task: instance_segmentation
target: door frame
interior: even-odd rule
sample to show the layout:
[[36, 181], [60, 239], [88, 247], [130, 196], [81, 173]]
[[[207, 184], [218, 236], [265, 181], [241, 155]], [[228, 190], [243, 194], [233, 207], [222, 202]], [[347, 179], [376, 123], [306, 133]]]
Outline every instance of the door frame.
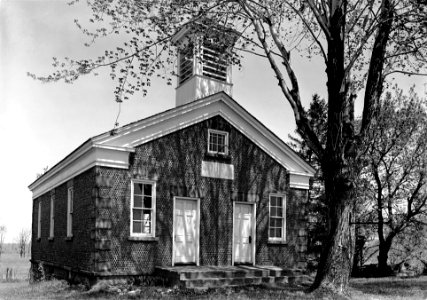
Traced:
[[196, 229], [195, 244], [196, 255], [195, 262], [197, 266], [199, 266], [200, 254], [199, 256], [200, 250], [200, 198], [182, 197], [178, 196], [174, 196], [173, 198], [172, 227], [173, 227], [172, 234], [172, 266], [176, 265], [175, 264], [175, 250], [176, 252], [175, 245], [175, 213], [176, 201], [179, 200], [187, 200], [196, 201]]
[[255, 248], [256, 242], [256, 203], [252, 202], [234, 201], [233, 202], [233, 212], [232, 217], [233, 221], [232, 232], [232, 263], [233, 267], [235, 265], [234, 234], [235, 226], [235, 222], [234, 215], [236, 210], [235, 208], [236, 204], [240, 204], [251, 205], [252, 207], [252, 233], [251, 231], [252, 240], [251, 245], [252, 243], [252, 258], [251, 256], [252, 261], [252, 265], [256, 266], [255, 265], [255, 254], [256, 246]]

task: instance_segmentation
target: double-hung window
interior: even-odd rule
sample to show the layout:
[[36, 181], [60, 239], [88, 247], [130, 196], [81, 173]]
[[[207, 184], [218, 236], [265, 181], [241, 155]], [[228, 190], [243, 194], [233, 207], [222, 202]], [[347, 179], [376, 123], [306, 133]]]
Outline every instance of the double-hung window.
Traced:
[[155, 237], [155, 208], [156, 204], [155, 187], [155, 183], [150, 181], [133, 180], [132, 183], [131, 194], [130, 235], [134, 237]]
[[38, 209], [37, 226], [37, 238], [40, 239], [41, 237], [41, 205], [42, 207], [41, 202], [41, 200], [39, 200], [38, 205]]
[[55, 194], [51, 194], [50, 203], [50, 224], [49, 237], [52, 238], [54, 237], [54, 208], [55, 198]]
[[209, 129], [208, 132], [208, 153], [214, 154], [218, 154], [227, 155], [228, 153], [229, 137], [228, 132], [211, 129]]
[[269, 240], [272, 241], [282, 242], [286, 241], [286, 201], [284, 196], [276, 194], [271, 194], [269, 198]]
[[68, 195], [67, 200], [68, 198], [67, 205], [67, 237], [72, 237], [73, 235], [72, 231], [73, 217], [73, 201], [74, 196], [73, 187], [69, 187], [71, 188], [68, 188]]

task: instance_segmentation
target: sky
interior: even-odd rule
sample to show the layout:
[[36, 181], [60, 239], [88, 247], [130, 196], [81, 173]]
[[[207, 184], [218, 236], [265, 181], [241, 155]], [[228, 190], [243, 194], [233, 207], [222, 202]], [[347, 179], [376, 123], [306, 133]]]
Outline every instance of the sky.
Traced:
[[[74, 24], [74, 19], [85, 20], [89, 19], [89, 12], [84, 2], [70, 7], [64, 0], [0, 0], [0, 157], [1, 161], [0, 182], [0, 224], [7, 227], [6, 242], [14, 242], [21, 230], [30, 230], [32, 220], [32, 195], [28, 187], [45, 168], [53, 166], [89, 138], [113, 128], [118, 112], [118, 107], [113, 94], [115, 83], [109, 78], [107, 70], [101, 71], [99, 76], [87, 75], [70, 85], [61, 82], [44, 84], [27, 76], [27, 71], [43, 76], [53, 71], [52, 57], [69, 57], [73, 58], [96, 57], [119, 42], [113, 39], [98, 42], [94, 47], [84, 47], [87, 40]], [[261, 57], [249, 56], [243, 62], [243, 69], [233, 69], [233, 98], [284, 141], [295, 129], [293, 114], [289, 104], [285, 101], [269, 66]], [[118, 121], [121, 126], [171, 108], [175, 105], [175, 85], [171, 87], [161, 80], [154, 80], [147, 96], [137, 95], [122, 103]], [[305, 61], [296, 56], [295, 61], [297, 75], [300, 81], [303, 104], [307, 107], [314, 93], [326, 96], [324, 66], [318, 61]], [[424, 77], [399, 80], [404, 88], [416, 83], [418, 93], [423, 93], [427, 82]]]

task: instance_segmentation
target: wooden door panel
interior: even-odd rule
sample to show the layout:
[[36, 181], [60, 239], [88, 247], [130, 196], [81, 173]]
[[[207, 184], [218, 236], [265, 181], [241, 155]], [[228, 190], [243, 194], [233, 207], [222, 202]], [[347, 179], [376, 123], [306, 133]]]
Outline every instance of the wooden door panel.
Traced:
[[197, 246], [196, 242], [197, 230], [196, 226], [197, 224], [197, 201], [185, 199], [176, 199], [175, 205], [174, 240], [174, 261], [177, 263], [189, 263], [196, 262], [196, 254]]
[[234, 261], [237, 263], [252, 263], [252, 255], [253, 247], [252, 243], [253, 221], [253, 205], [249, 204], [235, 203], [234, 222], [234, 243], [233, 247], [234, 251]]

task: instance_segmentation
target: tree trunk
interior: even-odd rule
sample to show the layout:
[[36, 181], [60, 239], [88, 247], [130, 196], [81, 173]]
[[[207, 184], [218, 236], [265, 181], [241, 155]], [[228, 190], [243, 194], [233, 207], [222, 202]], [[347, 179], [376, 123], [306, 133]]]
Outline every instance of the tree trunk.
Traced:
[[354, 187], [352, 178], [357, 172], [353, 170], [356, 153], [348, 151], [349, 147], [353, 142], [354, 133], [351, 124], [352, 117], [348, 108], [347, 88], [348, 84], [344, 69], [345, 11], [345, 4], [339, 1], [332, 8], [329, 28], [330, 36], [328, 42], [327, 81], [328, 93], [328, 122], [327, 139], [325, 153], [322, 159], [322, 170], [324, 177], [326, 198], [328, 209], [328, 233], [326, 238], [323, 242], [323, 247], [315, 280], [310, 290], [324, 287], [340, 294], [346, 294], [348, 284], [351, 272], [355, 246], [355, 231], [350, 224], [350, 217], [353, 207]]
[[349, 281], [353, 262], [355, 239], [355, 232], [350, 223], [350, 218], [352, 210], [353, 188], [345, 183], [347, 181], [342, 178], [335, 179], [331, 175], [325, 174], [325, 187], [327, 199], [329, 205], [328, 228], [329, 226], [328, 234], [323, 243], [322, 251], [316, 277], [311, 289], [312, 290], [322, 287], [330, 289], [337, 293], [344, 294]]
[[380, 245], [379, 249], [378, 262], [378, 271], [382, 273], [387, 270], [388, 263], [387, 265], [389, 247]]
[[382, 275], [388, 275], [390, 271], [390, 269], [387, 262], [388, 260], [388, 254], [391, 248], [392, 242], [393, 237], [389, 235], [386, 239], [380, 240], [379, 248], [378, 263], [378, 272]]

